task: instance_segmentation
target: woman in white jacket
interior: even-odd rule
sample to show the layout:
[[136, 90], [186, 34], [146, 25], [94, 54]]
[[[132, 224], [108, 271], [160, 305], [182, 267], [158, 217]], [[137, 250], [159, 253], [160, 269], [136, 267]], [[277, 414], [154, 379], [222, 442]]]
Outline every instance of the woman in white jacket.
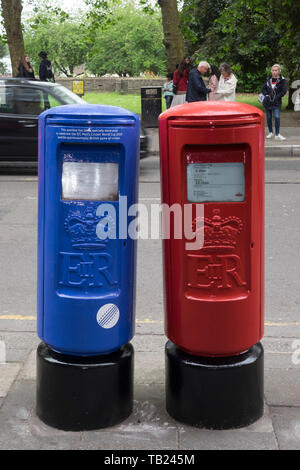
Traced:
[[237, 79], [233, 73], [229, 64], [223, 63], [220, 67], [221, 76], [219, 80], [217, 93], [215, 99], [225, 101], [235, 101], [235, 95], [237, 83]]

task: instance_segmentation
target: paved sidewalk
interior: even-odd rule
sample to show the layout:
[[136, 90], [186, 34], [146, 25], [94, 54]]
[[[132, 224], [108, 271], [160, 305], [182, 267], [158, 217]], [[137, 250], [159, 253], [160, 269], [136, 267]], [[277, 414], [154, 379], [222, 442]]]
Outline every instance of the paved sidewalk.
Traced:
[[[1, 359], [1, 346], [6, 345], [6, 362], [0, 365], [0, 449], [93, 449], [116, 450], [147, 449], [151, 450], [250, 449], [300, 449], [300, 330], [299, 309], [300, 301], [299, 278], [299, 249], [300, 194], [299, 190], [300, 160], [276, 159], [267, 160], [266, 197], [266, 304], [265, 335], [263, 341], [265, 352], [265, 414], [261, 420], [246, 428], [229, 431], [212, 431], [186, 426], [171, 419], [165, 411], [164, 384], [164, 347], [166, 340], [163, 329], [162, 253], [160, 240], [140, 240], [138, 244], [136, 327], [136, 334], [133, 340], [135, 351], [135, 373], [134, 412], [123, 424], [104, 430], [74, 433], [59, 431], [43, 424], [35, 415], [35, 353], [39, 340], [36, 334], [35, 303], [36, 281], [36, 237], [37, 177], [0, 177], [0, 258], [2, 263], [0, 273], [0, 363]], [[140, 161], [140, 201], [147, 205], [160, 200], [159, 157], [153, 156]]]
[[88, 449], [121, 450], [138, 449], [169, 450], [234, 449], [300, 449], [300, 438], [298, 429], [300, 420], [300, 380], [299, 367], [293, 366], [291, 360], [293, 337], [300, 337], [300, 325], [293, 325], [292, 338], [272, 338], [275, 328], [279, 334], [279, 325], [267, 326], [265, 338], [263, 342], [266, 354], [265, 389], [266, 402], [264, 417], [256, 423], [246, 428], [228, 431], [215, 431], [203, 430], [184, 425], [173, 420], [165, 411], [164, 398], [164, 346], [166, 339], [163, 334], [163, 322], [137, 321], [137, 331], [133, 342], [135, 349], [135, 373], [134, 412], [124, 423], [104, 430], [74, 433], [59, 431], [43, 424], [35, 415], [35, 378], [36, 374], [35, 353], [39, 341], [35, 335], [35, 321], [23, 322], [27, 331], [23, 331], [22, 322], [15, 323], [13, 331], [9, 320], [6, 325], [7, 333], [3, 324], [1, 336], [8, 344], [7, 357], [8, 363], [0, 365], [1, 380], [0, 385], [0, 420], [0, 449]]
[[[285, 113], [281, 113], [281, 126], [280, 133], [288, 140], [284, 141], [277, 141], [273, 138], [265, 141], [265, 147], [266, 157], [275, 157], [279, 156], [296, 157], [300, 157], [300, 113], [290, 112]], [[156, 155], [159, 153], [159, 147], [158, 128], [149, 128], [145, 130], [149, 139], [149, 153]], [[266, 127], [266, 136], [268, 131]]]

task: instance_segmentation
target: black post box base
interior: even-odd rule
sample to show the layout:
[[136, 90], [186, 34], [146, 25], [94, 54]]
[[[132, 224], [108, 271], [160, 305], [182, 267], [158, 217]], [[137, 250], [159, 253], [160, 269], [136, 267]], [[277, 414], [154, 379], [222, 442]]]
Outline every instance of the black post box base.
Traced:
[[181, 350], [169, 340], [166, 345], [166, 407], [169, 414], [175, 419], [186, 424], [211, 429], [228, 429], [246, 426], [256, 421], [263, 415], [264, 403], [264, 352], [260, 342], [244, 353], [236, 356], [221, 358], [202, 357], [189, 355]]
[[69, 356], [57, 353], [44, 343], [40, 343], [37, 352], [37, 396], [36, 413], [44, 423], [56, 428], [69, 431], [79, 431], [97, 429], [115, 425], [123, 421], [131, 414], [133, 405], [133, 361], [134, 353], [133, 346], [129, 343], [114, 353], [90, 357]]

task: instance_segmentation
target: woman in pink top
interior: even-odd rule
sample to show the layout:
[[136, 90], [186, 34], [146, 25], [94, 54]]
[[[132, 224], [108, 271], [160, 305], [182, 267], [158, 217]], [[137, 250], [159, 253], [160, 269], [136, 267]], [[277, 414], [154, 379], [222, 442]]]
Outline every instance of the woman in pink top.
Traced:
[[208, 99], [211, 100], [216, 100], [216, 97], [218, 86], [220, 76], [220, 72], [218, 68], [214, 65], [211, 66], [211, 71], [210, 76], [208, 88], [209, 88], [212, 90], [210, 94], [209, 92]]

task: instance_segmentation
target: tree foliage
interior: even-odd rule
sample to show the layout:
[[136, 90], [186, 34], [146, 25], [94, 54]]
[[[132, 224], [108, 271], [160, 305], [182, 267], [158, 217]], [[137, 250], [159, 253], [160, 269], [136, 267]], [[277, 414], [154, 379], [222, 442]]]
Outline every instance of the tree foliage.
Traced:
[[8, 51], [6, 44], [0, 42], [0, 70], [0, 74], [3, 74], [7, 72], [6, 66], [5, 65], [1, 60], [7, 53]]
[[118, 73], [120, 76], [128, 74], [130, 76], [139, 75], [141, 72], [150, 71], [156, 74], [165, 73], [166, 69], [166, 57], [162, 41], [163, 37], [160, 17], [156, 12], [149, 16], [140, 10], [136, 10], [132, 4], [128, 3], [125, 6], [121, 7], [113, 14], [111, 23], [103, 30], [99, 30], [95, 39], [95, 43], [91, 51], [88, 61], [88, 67], [90, 71], [99, 76], [108, 73]]
[[106, 26], [108, 26], [114, 22], [114, 13], [116, 8], [122, 4], [121, 0], [84, 0], [84, 2], [88, 8], [88, 10], [82, 25], [85, 29], [87, 39], [90, 43], [94, 42], [99, 31], [99, 29], [105, 29]]
[[229, 0], [184, 0], [182, 8], [180, 12], [181, 26], [182, 31], [185, 41], [185, 45], [188, 53], [192, 55], [205, 41], [207, 32], [213, 25], [215, 20], [219, 17]]
[[[299, 22], [299, 0], [274, 0], [267, 2], [260, 0], [229, 0], [217, 2], [192, 0], [185, 3], [182, 12], [184, 26], [189, 24], [187, 13], [197, 18], [198, 27], [192, 23], [184, 29], [185, 35], [195, 49], [199, 43], [197, 57], [205, 58], [217, 64], [225, 61], [232, 64], [239, 79], [239, 87], [247, 92], [258, 91], [266, 77], [267, 69], [276, 62], [280, 61], [284, 66], [286, 75], [290, 80], [296, 71], [300, 56]], [[206, 10], [210, 15], [205, 14]], [[202, 16], [199, 11], [203, 12]]]
[[8, 50], [7, 51], [7, 47], [6, 44], [0, 42], [0, 58], [2, 58], [6, 55]]
[[68, 76], [72, 76], [76, 66], [83, 64], [95, 75], [110, 73], [137, 75], [141, 72], [148, 70], [154, 73], [164, 72], [166, 68], [165, 54], [162, 42], [163, 37], [160, 16], [156, 13], [150, 16], [140, 9], [136, 10], [132, 1], [122, 2], [122, 7], [119, 0], [102, 1], [94, 0], [84, 0], [88, 8], [85, 15], [74, 18], [63, 11], [60, 7], [47, 2], [44, 8], [38, 8], [36, 0], [32, 0], [34, 4], [34, 13], [25, 32], [25, 41], [26, 51], [29, 55], [36, 70], [39, 64], [38, 54], [42, 49], [46, 50], [56, 72], [61, 72]]
[[52, 63], [54, 71], [63, 73], [67, 76], [72, 76], [74, 72], [75, 67], [85, 63], [87, 54], [89, 47], [84, 34], [82, 30], [81, 25], [74, 21], [69, 20], [62, 22], [51, 21], [45, 22], [41, 22], [37, 24], [27, 32], [25, 34], [25, 42], [26, 52], [30, 57], [32, 63], [37, 71], [40, 62], [38, 56], [40, 50], [44, 50], [48, 53], [48, 57]]
[[18, 68], [21, 58], [24, 54], [24, 44], [21, 24], [22, 2], [21, 0], [1, 0], [1, 4], [2, 24], [4, 26], [6, 34], [2, 36], [1, 40], [6, 42], [8, 46], [11, 60], [13, 76], [16, 76], [18, 73]]

